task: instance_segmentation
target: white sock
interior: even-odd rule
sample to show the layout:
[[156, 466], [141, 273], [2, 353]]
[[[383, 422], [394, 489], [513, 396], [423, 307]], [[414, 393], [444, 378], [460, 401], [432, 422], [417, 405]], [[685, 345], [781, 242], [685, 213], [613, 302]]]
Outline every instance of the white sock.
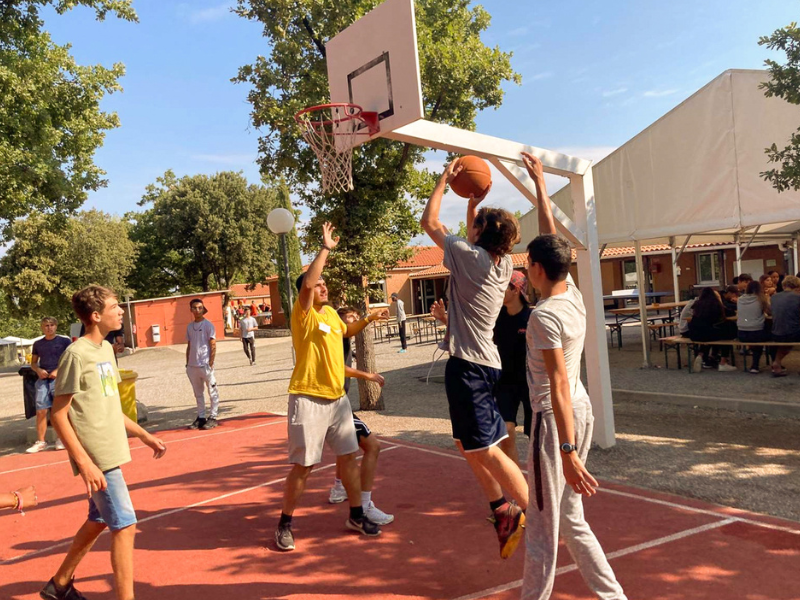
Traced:
[[371, 491], [366, 492], [362, 491], [361, 494], [362, 507], [365, 509], [368, 507], [371, 501]]

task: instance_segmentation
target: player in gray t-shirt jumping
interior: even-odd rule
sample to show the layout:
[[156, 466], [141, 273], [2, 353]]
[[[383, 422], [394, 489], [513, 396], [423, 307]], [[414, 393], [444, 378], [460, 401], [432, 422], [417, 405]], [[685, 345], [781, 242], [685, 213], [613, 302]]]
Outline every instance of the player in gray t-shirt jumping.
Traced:
[[[430, 197], [421, 220], [421, 225], [435, 243], [444, 250], [444, 265], [450, 270], [449, 305], [446, 340], [450, 354], [445, 373], [445, 385], [454, 439], [482, 487], [493, 511], [502, 558], [508, 558], [514, 552], [522, 536], [528, 499], [527, 483], [517, 464], [502, 451], [497, 444], [508, 436], [505, 424], [493, 397], [493, 389], [500, 376], [501, 362], [497, 348], [493, 342], [493, 328], [503, 304], [504, 296], [512, 275], [512, 262], [508, 255], [519, 238], [519, 226], [514, 216], [507, 211], [495, 208], [477, 208], [489, 190], [480, 198], [470, 197], [466, 217], [468, 239], [452, 235], [439, 219], [441, 200], [446, 187], [461, 169], [455, 162], [448, 165]], [[516, 503], [506, 501], [503, 492], [504, 488]]]
[[584, 466], [592, 440], [593, 416], [588, 394], [580, 379], [580, 367], [586, 328], [586, 313], [582, 297], [569, 273], [573, 255], [567, 242], [557, 236], [541, 160], [523, 152], [525, 166], [536, 187], [538, 206], [539, 235], [528, 246], [528, 279], [542, 296], [530, 316], [526, 335], [529, 384], [534, 421], [531, 449], [528, 459], [528, 475], [532, 504], [527, 512], [525, 565], [521, 599], [526, 600], [546, 600], [550, 597], [554, 583], [559, 537], [563, 539], [582, 576], [594, 594], [603, 600], [626, 600], [625, 595], [598, 542], [584, 517], [582, 496], [592, 497], [598, 484]]

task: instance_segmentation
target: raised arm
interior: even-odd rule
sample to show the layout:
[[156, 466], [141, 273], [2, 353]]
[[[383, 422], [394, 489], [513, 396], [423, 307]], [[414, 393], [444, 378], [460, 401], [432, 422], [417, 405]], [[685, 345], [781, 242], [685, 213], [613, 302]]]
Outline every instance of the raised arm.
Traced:
[[432, 194], [427, 203], [420, 221], [420, 225], [436, 245], [443, 249], [448, 230], [439, 219], [440, 210], [442, 197], [446, 187], [458, 173], [462, 170], [463, 166], [457, 166], [458, 161], [454, 161], [447, 165], [442, 175], [436, 185]]
[[539, 158], [532, 155], [524, 151], [522, 154], [524, 164], [536, 188], [536, 193], [538, 200], [538, 209], [537, 214], [538, 218], [539, 234], [556, 234], [557, 232], [549, 198], [547, 193], [542, 162]]
[[[308, 311], [313, 307], [314, 291], [315, 287], [322, 274], [328, 255], [339, 242], [339, 236], [333, 237], [334, 228], [330, 222], [323, 223], [323, 244], [319, 252], [309, 267], [303, 279], [303, 283], [299, 292], [299, 296], [298, 300], [304, 312]], [[292, 307], [289, 307], [287, 314], [291, 312]]]
[[442, 298], [437, 301], [435, 301], [431, 304], [430, 311], [431, 316], [438, 320], [446, 325], [448, 321], [448, 317], [446, 312], [444, 302]]

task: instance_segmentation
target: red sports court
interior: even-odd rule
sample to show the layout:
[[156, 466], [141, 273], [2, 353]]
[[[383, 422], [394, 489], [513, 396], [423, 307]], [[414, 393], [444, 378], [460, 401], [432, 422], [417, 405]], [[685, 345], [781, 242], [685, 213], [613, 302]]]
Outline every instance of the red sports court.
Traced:
[[[375, 495], [378, 505], [397, 516], [378, 539], [368, 539], [344, 528], [346, 507], [326, 503], [335, 463], [329, 454], [312, 476], [295, 518], [296, 551], [284, 554], [275, 549], [273, 538], [287, 466], [285, 416], [253, 415], [224, 421], [212, 432], [179, 430], [160, 433], [168, 445], [167, 456], [156, 462], [138, 440], [132, 442], [134, 460], [124, 469], [140, 522], [135, 557], [137, 599], [218, 600], [389, 598], [445, 600], [509, 599], [519, 597], [524, 545], [511, 560], [501, 561], [485, 502], [466, 464], [456, 453], [384, 438]], [[800, 524], [658, 493], [608, 484], [597, 496], [585, 502], [587, 514], [629, 598], [673, 599], [800, 599]], [[38, 599], [38, 591], [56, 569], [87, 510], [81, 479], [73, 477], [64, 453], [50, 452], [34, 455], [15, 455], [0, 459], [0, 490], [35, 483], [41, 505], [24, 516], [6, 511], [0, 518], [0, 599]], [[77, 588], [90, 597], [112, 597], [109, 536], [104, 534], [78, 570]], [[589, 600], [591, 596], [563, 548], [553, 598], [561, 600]]]

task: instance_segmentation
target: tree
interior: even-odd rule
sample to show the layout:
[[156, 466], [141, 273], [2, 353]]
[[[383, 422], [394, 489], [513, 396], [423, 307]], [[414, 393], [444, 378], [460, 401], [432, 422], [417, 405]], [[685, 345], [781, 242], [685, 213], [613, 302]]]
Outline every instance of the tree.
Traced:
[[[0, 337], [14, 336], [24, 338], [33, 338], [41, 335], [40, 320], [41, 318], [37, 315], [12, 315], [7, 299], [4, 293], [0, 290]], [[59, 327], [60, 333], [64, 333], [64, 329], [60, 323]]]
[[82, 211], [65, 220], [35, 213], [26, 218], [15, 221], [11, 227], [13, 244], [0, 262], [0, 286], [5, 294], [7, 307], [12, 317], [38, 316], [54, 316], [65, 323], [74, 320], [70, 298], [78, 290], [90, 284], [98, 284], [112, 288], [122, 297], [129, 291], [125, 281], [136, 260], [137, 246], [128, 236], [129, 223], [97, 210]]
[[267, 228], [267, 216], [276, 203], [275, 191], [260, 185], [249, 185], [241, 173], [221, 172], [211, 176], [203, 175], [186, 176], [178, 179], [172, 171], [168, 171], [154, 183], [149, 185], [139, 206], [151, 206], [145, 212], [134, 215], [133, 238], [142, 244], [141, 254], [143, 258], [136, 266], [132, 279], [138, 294], [145, 297], [180, 290], [181, 292], [223, 290], [235, 283], [259, 283], [275, 272], [276, 239]]
[[[300, 244], [296, 227], [285, 235], [289, 264], [289, 285], [294, 287], [294, 283], [302, 272], [302, 261], [300, 251]], [[279, 278], [278, 283], [282, 306], [290, 308], [284, 310], [291, 311], [286, 289], [286, 281], [284, 273], [282, 251], [279, 249], [276, 255], [276, 266]], [[295, 214], [295, 222], [297, 223], [298, 212], [293, 209], [290, 196], [290, 192], [287, 185], [283, 181], [277, 189], [277, 200], [276, 207], [280, 208], [284, 208]]]
[[94, 164], [94, 152], [103, 143], [105, 131], [119, 126], [117, 114], [100, 111], [100, 102], [105, 95], [122, 89], [117, 80], [124, 75], [124, 66], [117, 62], [111, 67], [78, 65], [70, 54], [70, 46], [56, 46], [44, 28], [39, 13], [44, 6], [53, 6], [59, 14], [79, 5], [94, 8], [98, 20], [103, 20], [109, 12], [130, 22], [137, 19], [129, 0], [0, 0], [0, 239], [8, 239], [10, 223], [15, 219], [37, 211], [65, 216], [74, 213], [86, 200], [87, 192], [105, 186], [104, 171]]
[[[787, 61], [784, 65], [772, 60], [765, 60], [771, 79], [759, 85], [765, 92], [765, 97], [779, 97], [792, 104], [800, 104], [800, 29], [794, 21], [789, 26], [777, 30], [770, 36], [762, 36], [757, 43], [770, 49], [785, 52]], [[780, 150], [775, 142], [765, 150], [770, 163], [775, 163], [780, 166], [761, 173], [762, 178], [770, 182], [778, 192], [800, 189], [800, 128], [791, 137], [789, 144]]]
[[[292, 115], [303, 107], [329, 101], [324, 43], [380, 2], [376, 0], [342, 0], [333, 4], [309, 0], [238, 0], [236, 11], [241, 17], [260, 21], [271, 53], [242, 68], [234, 81], [250, 83], [253, 125], [266, 131], [260, 142], [260, 164], [263, 172], [284, 177], [290, 187], [310, 210], [312, 217], [306, 229], [305, 250], [312, 254], [319, 246], [322, 221], [331, 220], [342, 240], [328, 262], [326, 276], [332, 296], [366, 308], [367, 284], [385, 277], [385, 270], [409, 255], [407, 243], [418, 231], [419, 203], [431, 193], [437, 175], [418, 168], [424, 160], [423, 148], [379, 138], [356, 150], [353, 161], [354, 191], [333, 195], [319, 194], [316, 184], [319, 169], [311, 149], [303, 142]], [[479, 36], [491, 22], [488, 14], [480, 5], [470, 8], [467, 0], [417, 1], [417, 21], [424, 106], [427, 119], [473, 130], [477, 110], [501, 105], [503, 81], [521, 81], [510, 67], [510, 55], [483, 45]], [[355, 340], [359, 369], [375, 371], [371, 332], [367, 330]], [[359, 382], [361, 409], [381, 408], [383, 400], [377, 385]]]

